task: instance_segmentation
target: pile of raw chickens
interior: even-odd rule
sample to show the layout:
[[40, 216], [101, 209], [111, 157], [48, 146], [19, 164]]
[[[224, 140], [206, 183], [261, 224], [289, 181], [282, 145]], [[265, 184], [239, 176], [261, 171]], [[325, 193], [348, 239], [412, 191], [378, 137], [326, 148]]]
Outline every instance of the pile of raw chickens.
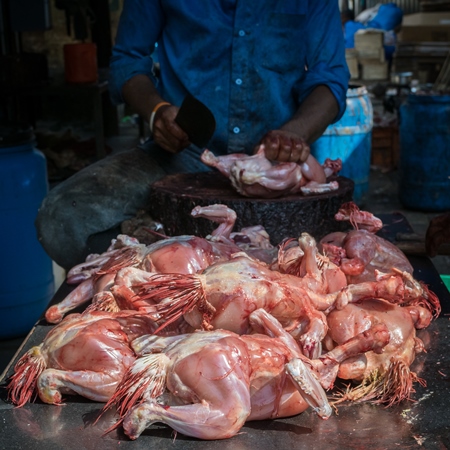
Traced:
[[[104, 254], [88, 256], [87, 261], [68, 271], [67, 283], [77, 285], [63, 301], [47, 309], [46, 320], [55, 325], [40, 345], [32, 348], [17, 362], [8, 386], [10, 399], [20, 408], [38, 395], [42, 402], [60, 405], [64, 395], [78, 394], [94, 401], [106, 402], [104, 409], [116, 408], [118, 419], [113, 428], [121, 426], [130, 439], [136, 439], [147, 427], [156, 422], [167, 424], [178, 432], [202, 439], [222, 439], [234, 436], [247, 421], [296, 415], [310, 407], [323, 419], [329, 418], [338, 403], [368, 401], [388, 406], [409, 399], [416, 382], [424, 383], [410, 368], [416, 354], [424, 349], [415, 329], [425, 328], [440, 311], [439, 301], [434, 294], [412, 276], [413, 269], [403, 253], [390, 243], [374, 234], [383, 226], [377, 218], [348, 202], [339, 210], [335, 219], [349, 221], [353, 226], [352, 231], [331, 233], [318, 242], [308, 234], [286, 240], [277, 247], [272, 246], [268, 235], [260, 225], [232, 233], [236, 213], [223, 205], [196, 207], [191, 214], [218, 222], [218, 228], [209, 237], [185, 236], [169, 237], [147, 246], [120, 234]], [[330, 391], [338, 380], [348, 380], [347, 390]], [[83, 304], [89, 305], [80, 313], [66, 314]]]

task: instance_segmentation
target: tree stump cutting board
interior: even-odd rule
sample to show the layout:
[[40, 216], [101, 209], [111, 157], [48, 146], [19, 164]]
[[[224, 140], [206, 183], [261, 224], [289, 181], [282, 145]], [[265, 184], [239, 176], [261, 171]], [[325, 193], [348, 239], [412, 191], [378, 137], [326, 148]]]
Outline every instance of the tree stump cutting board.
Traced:
[[354, 185], [353, 181], [344, 177], [334, 177], [339, 183], [339, 190], [330, 193], [308, 196], [297, 194], [274, 199], [247, 198], [242, 196], [235, 191], [226, 177], [217, 172], [196, 173], [168, 175], [152, 185], [150, 197], [151, 216], [163, 224], [167, 235], [171, 236], [182, 235], [194, 235], [206, 238], [218, 225], [206, 219], [192, 217], [190, 213], [196, 205], [207, 206], [213, 204], [225, 204], [236, 212], [237, 220], [233, 231], [238, 231], [246, 226], [263, 225], [270, 236], [272, 244], [277, 245], [286, 237], [299, 237], [302, 232], [307, 232], [318, 240], [330, 232], [348, 229], [348, 225], [335, 221], [334, 216], [342, 204], [352, 200]]

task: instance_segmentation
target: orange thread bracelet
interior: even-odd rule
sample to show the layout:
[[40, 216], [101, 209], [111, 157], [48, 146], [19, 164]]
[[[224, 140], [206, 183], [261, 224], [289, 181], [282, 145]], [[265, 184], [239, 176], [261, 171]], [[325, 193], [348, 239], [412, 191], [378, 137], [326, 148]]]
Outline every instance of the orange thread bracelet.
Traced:
[[170, 103], [166, 102], [159, 102], [154, 108], [151, 114], [149, 124], [150, 132], [153, 133], [153, 124], [156, 113], [159, 109], [161, 107], [165, 105], [170, 105]]

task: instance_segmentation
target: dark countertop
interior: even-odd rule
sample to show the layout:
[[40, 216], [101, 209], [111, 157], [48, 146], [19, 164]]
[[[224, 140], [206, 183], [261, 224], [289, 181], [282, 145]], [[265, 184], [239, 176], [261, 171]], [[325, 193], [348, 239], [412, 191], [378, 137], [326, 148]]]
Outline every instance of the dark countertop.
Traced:
[[[418, 332], [425, 345], [426, 352], [419, 354], [411, 369], [427, 382], [427, 386], [423, 387], [416, 383], [416, 390], [411, 401], [389, 408], [367, 404], [340, 406], [338, 413], [324, 421], [309, 411], [288, 419], [248, 422], [237, 436], [220, 442], [196, 440], [180, 434], [176, 436], [170, 428], [157, 424], [148, 429], [135, 441], [130, 441], [120, 429], [103, 436], [104, 431], [115, 422], [114, 412], [110, 411], [94, 425], [103, 404], [95, 403], [78, 396], [66, 396], [66, 405], [59, 407], [43, 404], [39, 401], [27, 405], [22, 408], [15, 408], [6, 400], [6, 389], [0, 389], [0, 449], [10, 450], [27, 449], [45, 450], [62, 449], [135, 449], [211, 449], [215, 448], [239, 450], [254, 449], [342, 449], [380, 449], [409, 448], [441, 449], [450, 448], [450, 295], [431, 261], [424, 257], [410, 257], [415, 270], [414, 277], [427, 283], [440, 298], [443, 309], [441, 316], [426, 329]], [[29, 348], [40, 343], [51, 327], [43, 322], [38, 324], [26, 339], [18, 354], [22, 354]], [[55, 296], [54, 302], [59, 301], [72, 289], [64, 283]], [[7, 377], [0, 381], [3, 388]], [[11, 365], [5, 375], [11, 375]]]

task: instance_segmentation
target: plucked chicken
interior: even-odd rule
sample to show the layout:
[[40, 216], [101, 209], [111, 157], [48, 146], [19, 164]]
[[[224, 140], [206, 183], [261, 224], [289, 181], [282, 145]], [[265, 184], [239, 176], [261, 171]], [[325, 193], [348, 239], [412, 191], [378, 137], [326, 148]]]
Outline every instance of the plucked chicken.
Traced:
[[161, 422], [184, 434], [202, 439], [224, 439], [234, 436], [247, 421], [292, 416], [302, 412], [311, 406], [320, 417], [326, 419], [332, 412], [320, 382], [321, 377], [327, 384], [342, 360], [369, 349], [380, 351], [388, 341], [388, 332], [381, 327], [357, 337], [314, 362], [304, 357], [295, 342], [279, 323], [264, 310], [258, 309], [249, 316], [253, 327], [265, 334], [239, 335], [225, 330], [203, 331], [171, 338], [162, 338], [162, 345], [158, 342], [160, 338], [148, 338], [144, 336], [133, 343], [138, 354], [148, 354], [136, 360], [104, 409], [116, 405], [121, 420], [113, 428], [122, 424], [125, 432], [131, 439], [135, 439], [152, 423]]
[[264, 148], [262, 145], [257, 153], [251, 156], [243, 154], [233, 154], [222, 156], [216, 156], [207, 149], [201, 155], [202, 162], [209, 166], [217, 169], [228, 178], [236, 191], [245, 197], [274, 198], [301, 192], [305, 195], [322, 193], [337, 190], [339, 186], [336, 180], [327, 183], [327, 177], [341, 170], [342, 165], [340, 160], [333, 161], [327, 160], [323, 166], [310, 154], [304, 163], [300, 164], [292, 162], [280, 162], [269, 161], [265, 156]]

